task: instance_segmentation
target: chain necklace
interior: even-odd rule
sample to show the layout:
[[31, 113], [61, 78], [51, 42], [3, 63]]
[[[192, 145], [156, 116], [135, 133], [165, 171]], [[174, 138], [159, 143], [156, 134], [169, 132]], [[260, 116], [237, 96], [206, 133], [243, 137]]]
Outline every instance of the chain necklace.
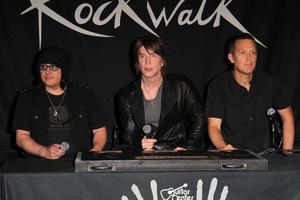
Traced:
[[67, 89], [65, 86], [64, 91], [64, 93], [62, 98], [58, 106], [56, 108], [54, 105], [47, 91], [46, 92], [48, 98], [51, 104], [54, 111], [53, 114], [56, 118], [58, 115], [59, 108], [60, 108], [62, 104], [66, 94]]
[[[146, 83], [143, 81], [142, 80], [144, 90], [146, 93], [150, 98], [149, 100], [151, 104], [152, 109], [154, 110], [155, 106], [155, 98], [151, 96], [149, 91], [146, 86]], [[161, 85], [162, 81], [161, 81], [158, 88], [159, 89]]]
[[147, 94], [150, 98], [149, 100], [151, 104], [152, 109], [154, 110], [155, 106], [154, 98], [152, 98], [152, 95], [151, 97], [150, 93], [146, 87], [144, 83], [144, 89]]

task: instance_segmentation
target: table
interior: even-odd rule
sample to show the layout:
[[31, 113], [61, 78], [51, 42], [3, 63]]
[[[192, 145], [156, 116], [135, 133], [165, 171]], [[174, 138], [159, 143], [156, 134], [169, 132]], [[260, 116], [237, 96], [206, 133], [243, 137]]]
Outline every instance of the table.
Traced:
[[269, 160], [269, 169], [262, 171], [219, 171], [221, 170], [191, 171], [136, 172], [134, 171], [128, 172], [74, 173], [73, 159], [65, 159], [54, 161], [34, 158], [26, 159], [22, 159], [16, 158], [8, 160], [0, 169], [1, 175], [1, 199], [10, 200], [30, 199], [45, 200], [98, 200], [103, 199], [108, 200], [112, 199], [129, 200], [161, 200], [235, 200], [253, 199], [258, 200], [278, 199], [283, 200], [300, 200], [300, 154], [296, 153], [288, 156], [285, 156], [275, 153], [264, 156]]

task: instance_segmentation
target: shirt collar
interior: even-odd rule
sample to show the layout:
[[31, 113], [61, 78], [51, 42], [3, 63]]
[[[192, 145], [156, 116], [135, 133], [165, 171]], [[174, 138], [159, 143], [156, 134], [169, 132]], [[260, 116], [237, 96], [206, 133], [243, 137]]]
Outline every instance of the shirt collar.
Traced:
[[[236, 81], [233, 74], [233, 70], [229, 70], [231, 71], [228, 71], [226, 78], [229, 80], [230, 86], [232, 89], [238, 92], [240, 92], [244, 91], [248, 92], [247, 90]], [[253, 74], [252, 78], [250, 82], [250, 92], [254, 89], [256, 88], [257, 84], [257, 79], [258, 81], [257, 76], [258, 76], [256, 71], [254, 71]]]

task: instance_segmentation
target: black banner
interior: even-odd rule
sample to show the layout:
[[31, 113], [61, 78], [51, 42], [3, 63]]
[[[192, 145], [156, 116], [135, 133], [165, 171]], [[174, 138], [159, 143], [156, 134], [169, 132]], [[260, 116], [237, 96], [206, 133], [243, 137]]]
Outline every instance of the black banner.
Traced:
[[[160, 37], [165, 41], [168, 52], [167, 71], [187, 75], [194, 83], [205, 98], [205, 89], [208, 81], [228, 68], [224, 59], [224, 44], [231, 35], [241, 32], [248, 32], [254, 36], [259, 44], [258, 68], [263, 69], [279, 77], [285, 87], [294, 107], [297, 125], [300, 119], [300, 96], [297, 90], [300, 85], [298, 77], [300, 44], [299, 33], [299, 17], [298, 4], [296, 0], [267, 0], [263, 1], [255, 0], [161, 0], [133, 0], [129, 1], [121, 0], [116, 1], [98, 0], [76, 0], [72, 1], [62, 0], [26, 0], [24, 1], [2, 1], [0, 8], [0, 54], [1, 58], [0, 89], [1, 94], [0, 103], [0, 146], [8, 146], [14, 142], [10, 136], [10, 126], [15, 98], [18, 91], [31, 85], [33, 81], [32, 65], [34, 57], [41, 47], [52, 45], [58, 45], [70, 52], [72, 61], [71, 74], [71, 80], [81, 83], [86, 83], [91, 85], [105, 110], [109, 126], [115, 124], [113, 102], [115, 93], [135, 77], [130, 58], [130, 46], [135, 39], [142, 35], [152, 34]], [[296, 137], [299, 138], [299, 131], [297, 126]]]
[[223, 172], [203, 171], [201, 172], [151, 172], [95, 173], [59, 173], [43, 173], [7, 174], [3, 175], [3, 187], [3, 199], [13, 200], [26, 199], [38, 200], [43, 199], [66, 200], [96, 200], [103, 199], [126, 200], [226, 200], [245, 200], [249, 199], [268, 200], [295, 199], [299, 199], [300, 195], [298, 182], [299, 178], [299, 171], [291, 171], [286, 173], [278, 171], [274, 172], [260, 172], [254, 171], [250, 172], [232, 171], [227, 173]]

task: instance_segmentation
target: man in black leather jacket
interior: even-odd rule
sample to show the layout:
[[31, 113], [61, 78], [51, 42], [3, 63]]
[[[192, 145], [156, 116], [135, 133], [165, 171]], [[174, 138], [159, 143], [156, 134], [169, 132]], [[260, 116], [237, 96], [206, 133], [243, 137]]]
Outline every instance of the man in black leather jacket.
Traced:
[[181, 150], [202, 150], [204, 146], [205, 127], [206, 123], [204, 119], [204, 110], [201, 98], [192, 82], [184, 76], [172, 74], [166, 74], [166, 53], [164, 45], [161, 39], [151, 36], [145, 36], [138, 39], [135, 44], [133, 53], [136, 64], [135, 65], [136, 70], [140, 77], [139, 79], [129, 84], [118, 92], [117, 97], [119, 124], [122, 135], [123, 143], [132, 146], [137, 149]]

